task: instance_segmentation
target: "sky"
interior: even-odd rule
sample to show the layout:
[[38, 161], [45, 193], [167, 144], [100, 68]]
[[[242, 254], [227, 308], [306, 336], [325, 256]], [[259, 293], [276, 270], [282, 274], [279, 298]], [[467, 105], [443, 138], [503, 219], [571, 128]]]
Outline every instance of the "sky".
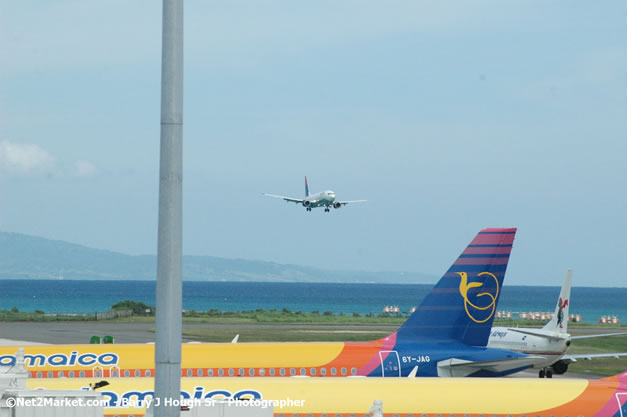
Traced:
[[[236, 0], [222, 1], [188, 0], [185, 4], [184, 181], [184, 254], [261, 260], [345, 270], [422, 272], [440, 277], [479, 230], [485, 227], [519, 227], [505, 284], [560, 286], [567, 268], [574, 269], [574, 286], [627, 286], [622, 266], [627, 250], [627, 4], [623, 1], [592, 2], [472, 1], [456, 2], [416, 1], [324, 0], [313, 2]], [[161, 1], [32, 0], [0, 3], [0, 229], [130, 254], [156, 254], [160, 107]], [[312, 192], [331, 189], [340, 200], [369, 200], [327, 213], [262, 196], [265, 192], [302, 198], [306, 174]]]

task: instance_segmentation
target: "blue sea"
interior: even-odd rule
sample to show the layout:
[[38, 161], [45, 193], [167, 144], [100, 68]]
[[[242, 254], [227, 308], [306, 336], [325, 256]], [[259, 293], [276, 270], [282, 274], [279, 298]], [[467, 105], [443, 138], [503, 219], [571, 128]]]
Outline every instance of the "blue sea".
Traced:
[[[183, 282], [183, 309], [188, 310], [206, 311], [212, 309], [231, 311], [286, 308], [295, 311], [313, 311], [352, 314], [380, 313], [385, 305], [398, 305], [405, 313], [413, 306], [418, 306], [433, 285], [422, 284], [359, 284], [311, 283], [229, 282]], [[21, 311], [41, 310], [47, 313], [91, 313], [108, 311], [113, 304], [128, 299], [154, 305], [156, 285], [155, 281], [91, 281], [69, 280], [0, 280], [0, 310], [16, 307]], [[607, 288], [573, 287], [571, 297], [571, 314], [581, 314], [585, 322], [598, 322], [601, 315], [616, 315], [627, 323], [627, 288]], [[522, 311], [553, 311], [561, 288], [538, 286], [504, 286], [497, 310]]]

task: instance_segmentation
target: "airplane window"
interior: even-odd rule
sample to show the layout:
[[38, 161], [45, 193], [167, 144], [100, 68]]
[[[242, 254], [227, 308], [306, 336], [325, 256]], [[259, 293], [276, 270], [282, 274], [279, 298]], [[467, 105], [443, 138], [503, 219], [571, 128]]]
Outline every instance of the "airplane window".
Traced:
[[59, 371], [58, 373], [58, 377], [64, 377], [64, 373], [63, 371]]
[[209, 376], [213, 376], [214, 372], [213, 373], [213, 369], [208, 369], [207, 371], [207, 375]]
[[347, 372], [346, 368], [341, 368], [341, 371], [342, 375], [346, 375], [347, 373]]
[[294, 368], [290, 368], [290, 375], [296, 375], [296, 370]]
[[280, 375], [282, 376], [286, 375], [284, 374], [286, 373], [284, 368], [281, 368], [280, 371]]
[[[151, 369], [150, 371], [149, 369], [145, 371], [145, 375], [146, 377], [150, 377], [152, 374]], [[117, 370], [116, 373], [117, 375]]]
[[245, 372], [243, 368], [240, 368], [238, 374], [240, 376], [244, 376], [244, 374]]
[[80, 370], [82, 371], [79, 372], [79, 376], [82, 378], [86, 377], [85, 376], [85, 371]]
[[229, 368], [228, 372], [229, 376], [233, 376], [234, 374], [234, 370], [231, 368]]
[[249, 374], [250, 376], [254, 376], [255, 374], [255, 370], [254, 368], [250, 368], [249, 370]]
[[321, 375], [324, 376], [325, 376], [327, 372], [326, 369], [327, 368], [321, 368]]
[[52, 371], [48, 371], [47, 376], [48, 378], [52, 378], [53, 377], [53, 373]]
[[135, 370], [134, 372], [134, 376], [136, 377], [140, 377], [141, 375], [141, 371], [139, 370]]
[[223, 376], [224, 375], [224, 371], [221, 367], [218, 371], [219, 376]]
[[305, 368], [301, 368], [300, 371], [300, 375], [306, 375], [306, 370]]
[[332, 375], [336, 375], [337, 371], [336, 373], [336, 368], [334, 367], [331, 368], [331, 373]]
[[311, 368], [310, 370], [310, 374], [314, 376], [315, 376], [317, 372], [316, 373], [316, 368]]
[[130, 372], [128, 369], [124, 371], [124, 376], [126, 377], [130, 377]]
[[37, 378], [42, 378], [42, 372], [37, 372]]
[[269, 371], [270, 375], [273, 376], [275, 375], [275, 369], [273, 368], [272, 367]]
[[356, 368], [351, 368], [351, 375], [357, 375], [357, 371]]
[[260, 376], [264, 376], [265, 374], [265, 370], [266, 369], [263, 368], [259, 369], [259, 374]]

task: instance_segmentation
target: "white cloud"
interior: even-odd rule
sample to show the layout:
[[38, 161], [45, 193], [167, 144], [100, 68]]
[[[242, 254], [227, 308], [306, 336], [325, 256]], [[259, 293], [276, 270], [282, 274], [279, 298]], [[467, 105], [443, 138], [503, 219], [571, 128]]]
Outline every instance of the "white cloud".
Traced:
[[0, 170], [13, 174], [20, 175], [28, 175], [41, 173], [45, 173], [53, 168], [55, 160], [47, 151], [34, 144], [23, 144], [13, 143], [5, 140], [0, 142]]
[[97, 166], [88, 161], [82, 160], [76, 161], [76, 168], [75, 172], [76, 176], [85, 178], [86, 177], [91, 177], [97, 174], [98, 172]]

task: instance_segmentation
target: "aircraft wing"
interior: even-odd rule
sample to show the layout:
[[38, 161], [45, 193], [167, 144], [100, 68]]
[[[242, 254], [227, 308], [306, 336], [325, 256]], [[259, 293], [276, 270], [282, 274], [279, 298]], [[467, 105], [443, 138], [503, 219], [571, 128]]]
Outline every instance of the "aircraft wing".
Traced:
[[264, 193], [263, 195], [276, 198], [280, 198], [286, 201], [301, 204], [303, 203], [304, 199], [294, 198], [276, 195]]
[[564, 355], [561, 359], [562, 360], [570, 362], [570, 363], [575, 362], [579, 359], [588, 360], [606, 358], [612, 358], [617, 359], [622, 356], [627, 356], [627, 351], [622, 353], [609, 353], [587, 354]]
[[597, 334], [589, 335], [571, 336], [572, 341], [573, 340], [578, 339], [592, 338], [601, 337], [605, 337], [621, 335], [626, 335], [627, 333], [627, 332], [617, 332], [617, 333]]
[[527, 357], [486, 361], [478, 361], [474, 362], [455, 358], [438, 362], [437, 367], [439, 377], [464, 377], [479, 371], [487, 371], [497, 373], [505, 372], [514, 369], [522, 369], [537, 365], [548, 365], [546, 358], [537, 356], [527, 356]]
[[350, 203], [356, 203], [367, 202], [367, 200], [350, 200], [348, 201], [339, 201], [338, 203], [342, 204], [344, 206]]

